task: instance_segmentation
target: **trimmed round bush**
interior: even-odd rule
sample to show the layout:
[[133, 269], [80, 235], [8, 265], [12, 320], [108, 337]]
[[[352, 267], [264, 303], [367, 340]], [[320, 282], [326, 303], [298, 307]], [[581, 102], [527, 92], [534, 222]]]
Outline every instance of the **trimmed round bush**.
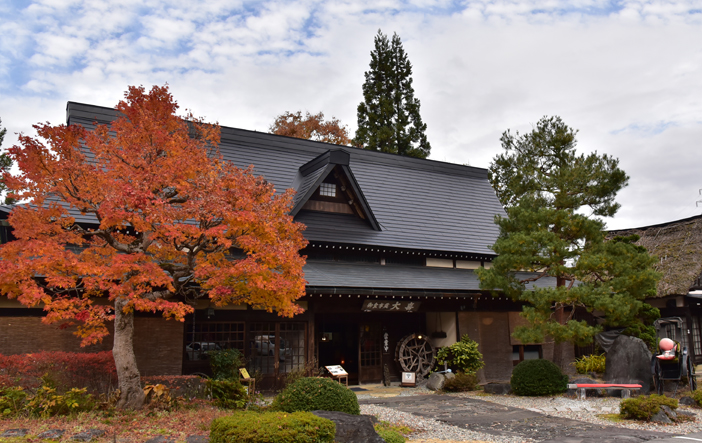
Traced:
[[212, 443], [286, 443], [290, 442], [303, 443], [333, 443], [336, 431], [336, 424], [330, 420], [318, 417], [308, 412], [287, 413], [283, 412], [267, 412], [261, 413], [249, 411], [242, 411], [229, 416], [217, 418], [211, 424], [209, 440]]
[[272, 406], [273, 410], [289, 412], [322, 410], [344, 412], [349, 414], [360, 415], [360, 409], [356, 395], [348, 388], [329, 378], [318, 378], [308, 377], [299, 379], [289, 385], [275, 397]]
[[565, 392], [567, 388], [568, 377], [562, 373], [560, 369], [553, 363], [547, 360], [541, 359], [534, 360], [526, 360], [518, 364], [513, 370], [510, 382], [512, 390], [516, 395], [525, 396], [537, 396], [550, 395]]

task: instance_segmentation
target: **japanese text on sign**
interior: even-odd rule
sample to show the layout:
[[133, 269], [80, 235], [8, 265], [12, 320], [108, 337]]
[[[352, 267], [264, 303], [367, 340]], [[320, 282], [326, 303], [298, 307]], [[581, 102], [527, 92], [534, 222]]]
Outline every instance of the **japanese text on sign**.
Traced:
[[367, 300], [363, 302], [362, 310], [368, 312], [374, 311], [405, 312], [417, 312], [421, 302], [409, 301], [379, 300]]

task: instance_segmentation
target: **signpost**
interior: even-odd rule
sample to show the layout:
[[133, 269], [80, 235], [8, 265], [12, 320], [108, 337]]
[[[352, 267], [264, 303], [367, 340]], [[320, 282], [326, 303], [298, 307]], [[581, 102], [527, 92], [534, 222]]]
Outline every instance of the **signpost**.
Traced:
[[414, 372], [402, 372], [402, 379], [401, 386], [406, 387], [416, 387], [416, 373]]
[[332, 378], [336, 379], [341, 385], [341, 379], [344, 378], [345, 380], [345, 384], [348, 388], [348, 374], [342, 366], [338, 365], [332, 365], [328, 366], [325, 366], [326, 370], [331, 374]]

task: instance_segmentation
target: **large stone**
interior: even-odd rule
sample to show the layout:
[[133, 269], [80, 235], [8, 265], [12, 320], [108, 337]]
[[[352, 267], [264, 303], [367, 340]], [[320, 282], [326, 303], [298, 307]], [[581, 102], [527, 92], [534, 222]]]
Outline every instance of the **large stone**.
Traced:
[[23, 437], [27, 435], [29, 429], [25, 429], [21, 428], [22, 429], [10, 429], [3, 432], [0, 436], [1, 437]]
[[37, 438], [42, 439], [56, 440], [60, 440], [63, 435], [64, 435], [65, 431], [66, 430], [60, 429], [49, 429], [51, 430], [44, 431], [37, 435]]
[[663, 412], [673, 421], [677, 421], [677, 415], [675, 411], [668, 406], [664, 405], [659, 406]]
[[501, 395], [506, 395], [511, 393], [511, 385], [508, 383], [487, 383], [483, 388], [485, 393]]
[[679, 399], [679, 404], [689, 406], [696, 405], [696, 403], [694, 399], [692, 397], [688, 396], [684, 396]]
[[430, 390], [437, 391], [442, 390], [446, 379], [445, 374], [437, 373], [432, 373], [428, 380], [426, 387]]
[[88, 429], [90, 430], [83, 431], [71, 437], [71, 440], [85, 442], [89, 442], [95, 438], [99, 438], [105, 435], [106, 431], [98, 429]]
[[[623, 335], [621, 335], [613, 341], [612, 345], [606, 355], [605, 378], [605, 383], [615, 383], [638, 384], [642, 385], [640, 392], [643, 394], [649, 394], [651, 389], [652, 381], [650, 366], [652, 355], [645, 344], [641, 339]], [[618, 391], [612, 390], [611, 395], [617, 395]]]
[[668, 416], [662, 408], [661, 410], [653, 416], [650, 420], [651, 422], [665, 424], [670, 424], [674, 422], [668, 417]]
[[369, 416], [359, 415], [353, 415], [341, 412], [316, 410], [312, 412], [316, 416], [333, 421], [336, 425], [336, 432], [334, 441], [338, 443], [354, 443], [358, 442], [377, 443], [384, 443], [384, 441], [376, 432]]

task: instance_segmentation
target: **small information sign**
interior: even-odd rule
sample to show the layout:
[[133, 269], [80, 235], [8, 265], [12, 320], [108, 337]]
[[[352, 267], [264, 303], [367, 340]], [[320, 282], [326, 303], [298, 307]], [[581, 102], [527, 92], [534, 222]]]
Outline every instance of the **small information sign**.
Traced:
[[416, 387], [416, 373], [412, 372], [402, 372], [402, 379], [401, 386], [406, 387]]
[[332, 365], [330, 366], [325, 366], [325, 367], [329, 373], [333, 376], [343, 376], [348, 375], [346, 371], [344, 370], [342, 366], [338, 365]]
[[347, 387], [348, 385], [348, 374], [342, 366], [338, 365], [331, 365], [329, 366], [324, 366], [331, 375], [333, 379], [336, 379], [341, 384], [343, 378]]
[[240, 368], [239, 370], [240, 374], [243, 379], [250, 379], [250, 376], [246, 368]]

